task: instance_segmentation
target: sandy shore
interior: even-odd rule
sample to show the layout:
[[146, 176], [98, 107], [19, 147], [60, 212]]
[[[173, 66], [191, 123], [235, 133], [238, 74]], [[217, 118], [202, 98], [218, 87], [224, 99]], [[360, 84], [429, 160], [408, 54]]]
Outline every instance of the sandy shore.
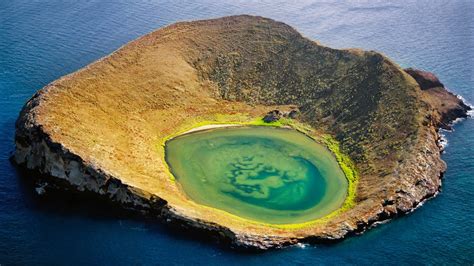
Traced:
[[212, 125], [208, 125], [197, 127], [183, 133], [184, 134], [186, 134], [198, 131], [206, 130], [216, 128], [230, 127], [243, 126], [239, 124], [210, 124]]

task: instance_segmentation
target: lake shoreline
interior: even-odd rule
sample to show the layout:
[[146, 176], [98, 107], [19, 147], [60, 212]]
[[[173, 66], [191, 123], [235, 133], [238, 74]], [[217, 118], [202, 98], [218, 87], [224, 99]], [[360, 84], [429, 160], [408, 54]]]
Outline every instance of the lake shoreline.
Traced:
[[[153, 168], [155, 164], [144, 164], [139, 159], [148, 157], [161, 163], [154, 150], [150, 151], [142, 147], [152, 147], [155, 140], [146, 138], [148, 131], [137, 131], [142, 121], [126, 112], [122, 115], [120, 108], [117, 117], [125, 117], [123, 126], [112, 130], [115, 125], [109, 122], [109, 117], [105, 117], [102, 123], [97, 123], [97, 110], [92, 109], [91, 113], [78, 113], [88, 109], [77, 108], [69, 110], [72, 115], [64, 116], [62, 131], [57, 131], [57, 124], [51, 125], [47, 116], [62, 108], [54, 108], [60, 101], [51, 99], [59, 98], [61, 84], [71, 82], [83, 75], [96, 75], [91, 71], [112, 60], [122, 60], [121, 56], [127, 56], [127, 49], [143, 48], [141, 43], [153, 42], [155, 35], [151, 34], [129, 44], [116, 53], [78, 72], [49, 85], [35, 95], [25, 106], [17, 123], [15, 162], [30, 169], [35, 169], [69, 183], [79, 191], [93, 191], [123, 205], [138, 209], [152, 209], [160, 213], [160, 218], [168, 222], [205, 230], [229, 240], [235, 247], [261, 249], [277, 248], [298, 243], [334, 241], [362, 232], [379, 222], [409, 213], [426, 199], [435, 195], [441, 185], [441, 177], [446, 167], [439, 154], [440, 148], [437, 143], [439, 137], [437, 128], [448, 119], [464, 115], [458, 111], [461, 105], [457, 102], [451, 102], [455, 108], [439, 112], [427, 113], [426, 106], [418, 106], [414, 99], [425, 101], [436, 108], [439, 87], [429, 88], [420, 92], [418, 84], [398, 67], [379, 54], [371, 52], [339, 50], [337, 56], [345, 56], [350, 60], [365, 60], [369, 63], [378, 64], [390, 70], [397, 79], [400, 90], [385, 90], [389, 92], [397, 91], [408, 100], [391, 103], [389, 112], [398, 107], [397, 111], [406, 113], [396, 119], [409, 119], [407, 123], [403, 123], [403, 130], [392, 132], [386, 124], [396, 125], [404, 121], [388, 121], [373, 124], [375, 129], [365, 137], [376, 140], [391, 148], [392, 139], [398, 138], [402, 141], [409, 139], [412, 143], [402, 142], [411, 147], [408, 154], [401, 153], [403, 160], [389, 156], [386, 150], [371, 146], [372, 142], [368, 141], [365, 146], [372, 149], [370, 153], [361, 153], [351, 141], [357, 135], [354, 130], [345, 132], [340, 122], [332, 124], [347, 137], [342, 144], [360, 164], [362, 185], [358, 187], [357, 203], [341, 213], [337, 213], [321, 223], [308, 224], [300, 228], [281, 228], [252, 223], [195, 205], [186, 200], [169, 178], [163, 168]], [[264, 105], [253, 105], [223, 100], [216, 104], [216, 99], [197, 98], [207, 105], [206, 112], [215, 113], [225, 111], [229, 113], [243, 112], [257, 118], [268, 107]], [[169, 119], [170, 115], [154, 117], [153, 123], [148, 123], [150, 132], [156, 132], [162, 122], [167, 130], [175, 129], [191, 112], [179, 112], [184, 104], [169, 111], [177, 117]], [[245, 24], [274, 23], [260, 17], [241, 16], [221, 19], [222, 24], [217, 20], [196, 21], [196, 27], [226, 27], [228, 20], [235, 20]], [[133, 142], [139, 148], [140, 156], [126, 156], [114, 153], [125, 149], [114, 149], [117, 144]], [[328, 131], [333, 117], [311, 117]], [[110, 136], [121, 141], [97, 136], [96, 126], [106, 125], [101, 130], [111, 130]], [[297, 35], [286, 26], [275, 23], [275, 29], [293, 38]], [[155, 33], [158, 37], [177, 28], [193, 25], [185, 23], [171, 26]], [[165, 91], [162, 96], [172, 102], [175, 89], [170, 82], [171, 91]], [[374, 160], [373, 169], [363, 164], [364, 155]], [[149, 172], [141, 175], [132, 168], [128, 169], [131, 164]], [[361, 119], [348, 112], [341, 112], [346, 118]], [[110, 158], [121, 158], [120, 168], [116, 166]], [[183, 99], [194, 105], [195, 95], [189, 94], [194, 97]], [[307, 40], [301, 39], [302, 47], [310, 47]], [[67, 107], [70, 99], [65, 96], [63, 109]], [[384, 159], [391, 163], [392, 168], [384, 167]], [[76, 126], [78, 119], [88, 131]], [[386, 141], [384, 132], [395, 135]], [[227, 71], [228, 67], [217, 66], [218, 71]], [[347, 122], [350, 127], [364, 121]], [[184, 64], [182, 69], [187, 69], [186, 63], [173, 61], [174, 64]], [[380, 97], [378, 105], [382, 107], [385, 99]], [[193, 79], [189, 87], [200, 85]], [[141, 108], [141, 105], [127, 102], [135, 108]], [[97, 148], [101, 152], [91, 152], [90, 147]], [[378, 117], [388, 117], [381, 111]], [[337, 112], [331, 109], [321, 109], [328, 112]], [[215, 80], [220, 81], [221, 75], [216, 75]], [[155, 102], [153, 106], [160, 106], [161, 102]], [[382, 178], [385, 182], [383, 186], [379, 185]], [[75, 105], [86, 101], [74, 101]], [[405, 110], [406, 105], [414, 110]], [[311, 99], [303, 95], [302, 100]], [[85, 138], [81, 131], [89, 134]], [[319, 108], [328, 108], [323, 104]], [[388, 150], [395, 153], [396, 149]]]

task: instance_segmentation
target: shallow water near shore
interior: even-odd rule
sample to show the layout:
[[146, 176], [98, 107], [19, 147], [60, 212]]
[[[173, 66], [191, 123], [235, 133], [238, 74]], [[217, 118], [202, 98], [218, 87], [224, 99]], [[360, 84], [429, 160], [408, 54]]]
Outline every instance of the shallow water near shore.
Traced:
[[370, 1], [206, 1], [137, 1], [133, 4], [125, 1], [41, 1], [11, 0], [0, 3], [0, 264], [87, 265], [173, 264], [214, 265], [362, 264], [387, 265], [414, 264], [456, 264], [471, 265], [474, 261], [474, 211], [474, 120], [469, 119], [457, 124], [454, 133], [446, 133], [448, 145], [443, 157], [448, 165], [441, 193], [411, 214], [375, 228], [364, 234], [333, 245], [319, 245], [292, 248], [260, 254], [246, 254], [224, 249], [213, 243], [195, 239], [189, 232], [177, 234], [154, 222], [143, 221], [112, 213], [94, 203], [74, 204], [63, 198], [46, 200], [35, 195], [33, 189], [24, 183], [8, 160], [13, 147], [14, 122], [21, 107], [34, 92], [53, 80], [78, 69], [111, 52], [127, 42], [155, 29], [177, 21], [198, 19], [245, 13], [265, 16], [285, 22], [297, 28], [303, 35], [329, 46], [338, 48], [357, 47], [382, 52], [404, 67], [414, 67], [433, 71], [450, 90], [460, 94], [470, 103], [474, 103], [474, 6], [470, 0]]
[[308, 222], [324, 216], [341, 206], [346, 196], [348, 183], [333, 154], [326, 148], [305, 135], [294, 130], [270, 127], [254, 126], [252, 127], [238, 127], [211, 129], [186, 134], [169, 140], [165, 146], [166, 160], [173, 174], [181, 185], [186, 195], [195, 202], [229, 212], [240, 217], [271, 224], [288, 224]]

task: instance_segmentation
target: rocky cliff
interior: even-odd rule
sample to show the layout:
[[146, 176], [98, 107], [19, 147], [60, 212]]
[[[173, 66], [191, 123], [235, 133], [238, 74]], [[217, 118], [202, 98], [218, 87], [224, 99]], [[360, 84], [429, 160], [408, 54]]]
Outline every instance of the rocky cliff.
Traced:
[[[453, 119], [467, 116], [468, 106], [444, 88], [434, 75], [413, 69], [404, 70], [384, 56], [372, 51], [331, 49], [305, 38], [288, 25], [265, 18], [248, 16], [235, 16], [218, 19], [179, 23], [158, 30], [128, 44], [112, 54], [47, 86], [32, 97], [22, 110], [16, 125], [16, 149], [13, 159], [16, 163], [50, 178], [48, 182], [70, 187], [76, 190], [93, 192], [126, 207], [152, 213], [162, 220], [209, 232], [231, 242], [234, 246], [264, 249], [304, 242], [335, 240], [362, 231], [378, 222], [409, 212], [438, 191], [445, 165], [440, 156], [438, 127], [448, 128]], [[164, 160], [161, 140], [181, 130], [191, 121], [211, 120], [220, 117], [259, 118], [269, 111], [288, 105], [296, 106], [301, 112], [296, 119], [311, 126], [316, 134], [332, 134], [341, 144], [341, 150], [353, 159], [360, 176], [357, 192], [357, 204], [350, 209], [322, 221], [296, 227], [268, 226], [239, 218], [222, 211], [203, 207], [189, 200], [169, 174]]]

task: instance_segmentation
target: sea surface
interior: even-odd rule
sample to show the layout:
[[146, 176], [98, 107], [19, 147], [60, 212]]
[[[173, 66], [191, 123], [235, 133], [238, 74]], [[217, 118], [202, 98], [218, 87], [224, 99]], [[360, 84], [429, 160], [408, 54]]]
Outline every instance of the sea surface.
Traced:
[[0, 0], [0, 262], [1, 266], [14, 264], [75, 265], [91, 264], [108, 265], [134, 264], [177, 265], [181, 264], [206, 265], [369, 264], [456, 264], [473, 265], [474, 258], [474, 120], [469, 119], [457, 124], [454, 133], [446, 133], [448, 145], [443, 158], [448, 164], [441, 193], [411, 214], [378, 227], [360, 236], [350, 238], [337, 244], [296, 247], [257, 254], [239, 253], [184, 233], [180, 234], [156, 223], [109, 212], [107, 207], [88, 202], [78, 203], [60, 198], [45, 200], [33, 194], [33, 189], [8, 161], [13, 148], [14, 123], [21, 107], [35, 91], [61, 76], [76, 70], [113, 51], [129, 41], [155, 29], [177, 21], [201, 19], [236, 14], [255, 14], [277, 19], [295, 27], [304, 35], [329, 46], [341, 48], [356, 47], [383, 52], [405, 67], [411, 66], [432, 71], [437, 74], [450, 90], [461, 95], [470, 103], [474, 103], [474, 2], [469, 0], [369, 1], [304, 0], [300, 1], [252, 1], [232, 0], [210, 1], [118, 1], [88, 0], [78, 1]]

